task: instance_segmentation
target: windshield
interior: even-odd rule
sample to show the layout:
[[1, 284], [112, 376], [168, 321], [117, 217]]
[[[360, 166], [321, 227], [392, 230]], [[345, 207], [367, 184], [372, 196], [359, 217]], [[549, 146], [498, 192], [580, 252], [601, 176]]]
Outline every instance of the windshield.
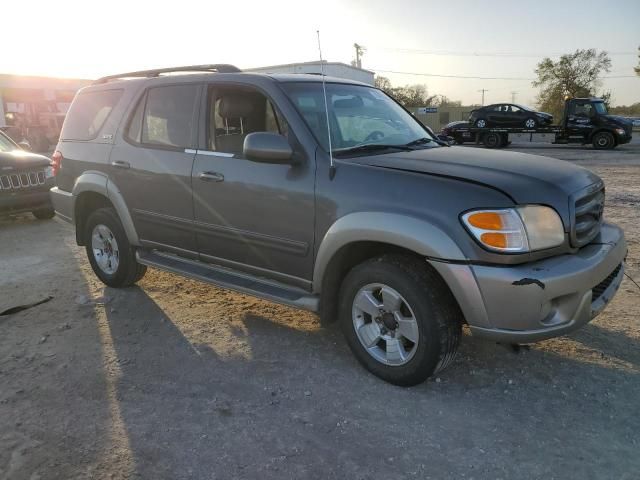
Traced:
[[0, 152], [10, 152], [18, 149], [18, 147], [2, 133], [0, 131]]
[[593, 104], [595, 109], [597, 113], [601, 115], [605, 115], [608, 113], [606, 105], [602, 102], [596, 102], [594, 103]]
[[[427, 138], [422, 143], [429, 147], [437, 145], [430, 133], [392, 99], [380, 90], [370, 87], [346, 84], [326, 83], [326, 89], [331, 137], [331, 147], [335, 153], [363, 145], [379, 145], [402, 146]], [[322, 83], [312, 82], [282, 84], [285, 90], [321, 145], [328, 151], [329, 147], [324, 99]]]

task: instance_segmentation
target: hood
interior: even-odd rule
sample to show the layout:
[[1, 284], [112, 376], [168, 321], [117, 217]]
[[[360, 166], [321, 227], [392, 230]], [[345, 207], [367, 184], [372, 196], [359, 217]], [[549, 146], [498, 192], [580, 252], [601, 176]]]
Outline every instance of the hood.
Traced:
[[545, 112], [535, 112], [536, 114], [544, 117], [553, 118], [553, 115], [549, 113]]
[[[350, 158], [345, 161], [403, 171], [417, 172], [425, 174], [448, 177], [483, 185], [499, 190], [508, 196], [517, 204], [545, 204], [553, 206], [560, 213], [564, 220], [568, 220], [569, 200], [570, 195], [588, 186], [601, 181], [598, 176], [586, 169], [567, 162], [546, 157], [514, 152], [495, 151], [463, 147], [435, 147], [406, 152]], [[479, 207], [491, 207], [491, 205], [479, 205]]]
[[45, 156], [21, 150], [15, 150], [11, 152], [0, 152], [0, 174], [6, 174], [14, 170], [21, 170], [29, 168], [49, 166], [50, 160]]
[[624, 127], [633, 125], [633, 122], [629, 119], [627, 118], [622, 116], [614, 115], [606, 114], [608, 115], [602, 115], [602, 117], [614, 123]]

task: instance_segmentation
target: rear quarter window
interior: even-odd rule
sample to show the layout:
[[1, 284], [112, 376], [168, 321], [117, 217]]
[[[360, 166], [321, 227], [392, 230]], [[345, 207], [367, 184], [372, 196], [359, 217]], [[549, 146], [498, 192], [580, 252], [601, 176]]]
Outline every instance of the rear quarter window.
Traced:
[[108, 117], [122, 95], [123, 91], [120, 89], [105, 90], [82, 92], [75, 98], [66, 117], [62, 131], [60, 136], [62, 140], [68, 140], [87, 141], [95, 139], [98, 135]]

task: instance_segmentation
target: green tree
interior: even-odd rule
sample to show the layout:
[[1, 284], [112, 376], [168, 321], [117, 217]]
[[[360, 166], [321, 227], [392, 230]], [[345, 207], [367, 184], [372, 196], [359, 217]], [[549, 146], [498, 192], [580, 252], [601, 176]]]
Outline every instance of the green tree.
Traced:
[[429, 96], [428, 93], [427, 86], [423, 84], [407, 85], [400, 87], [393, 87], [389, 79], [382, 76], [377, 76], [374, 80], [375, 86], [394, 98], [406, 108], [426, 106], [434, 105], [434, 101], [437, 99], [438, 95]]
[[[534, 87], [540, 88], [537, 100], [538, 106], [541, 110], [551, 113], [558, 118], [562, 115], [565, 97], [586, 97], [596, 95], [596, 91], [601, 87], [601, 74], [610, 71], [611, 61], [607, 53], [603, 51], [599, 53], [594, 49], [578, 49], [574, 53], [562, 55], [559, 60], [554, 61], [548, 57], [539, 62], [535, 71], [538, 78], [533, 83]], [[610, 92], [601, 92], [600, 95], [606, 102], [610, 101]]]

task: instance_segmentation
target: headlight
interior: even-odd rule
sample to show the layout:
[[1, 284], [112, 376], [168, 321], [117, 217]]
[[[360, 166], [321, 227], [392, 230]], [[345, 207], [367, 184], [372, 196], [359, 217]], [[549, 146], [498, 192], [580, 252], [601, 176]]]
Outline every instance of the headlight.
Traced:
[[615, 130], [618, 135], [625, 135], [625, 130], [622, 128], [616, 128]]
[[564, 229], [559, 215], [552, 208], [544, 206], [525, 206], [516, 208], [489, 210], [477, 210], [465, 213], [462, 217], [463, 223], [474, 238], [487, 248], [494, 251], [508, 253], [521, 253], [550, 248], [561, 245], [564, 241]]

